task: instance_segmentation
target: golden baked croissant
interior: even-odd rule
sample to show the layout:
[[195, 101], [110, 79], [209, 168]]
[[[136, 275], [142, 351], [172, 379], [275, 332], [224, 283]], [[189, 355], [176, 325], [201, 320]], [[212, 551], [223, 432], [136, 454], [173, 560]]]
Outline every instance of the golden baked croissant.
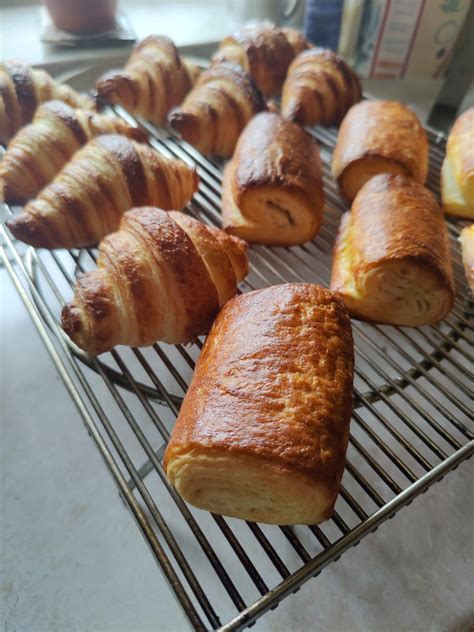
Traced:
[[0, 64], [0, 143], [7, 144], [19, 129], [31, 121], [38, 106], [45, 101], [53, 100], [60, 100], [75, 108], [95, 109], [95, 103], [90, 97], [80, 95], [67, 85], [57, 83], [46, 71], [34, 69], [22, 62], [16, 61], [7, 61]]
[[62, 310], [62, 325], [65, 331], [78, 346], [95, 355], [109, 350], [116, 345], [147, 346], [159, 340], [170, 343], [188, 343], [199, 335], [207, 332], [220, 306], [237, 292], [237, 283], [247, 274], [246, 244], [240, 240], [176, 211], [166, 212], [156, 208], [144, 207], [131, 210], [123, 216], [119, 231], [107, 236], [99, 245], [98, 269], [86, 273], [78, 279], [73, 301]]
[[409, 176], [421, 184], [426, 180], [428, 165], [428, 143], [426, 135], [415, 113], [402, 104], [394, 101], [363, 101], [353, 106], [348, 112], [341, 125], [332, 161], [332, 175], [337, 180], [341, 194], [351, 202], [357, 193], [370, 178], [379, 173], [390, 173]]
[[290, 65], [282, 90], [281, 111], [283, 116], [302, 125], [315, 125], [319, 124], [327, 126], [338, 125], [350, 107], [361, 100], [361, 87], [358, 77], [342, 57], [330, 50], [319, 48], [312, 48], [299, 54]]
[[467, 281], [472, 294], [474, 298], [474, 224], [463, 228], [460, 235], [460, 238], [462, 250], [462, 258]]
[[99, 96], [111, 103], [120, 105], [132, 114], [139, 115], [158, 125], [163, 123], [169, 110], [180, 103], [191, 88], [199, 73], [198, 67], [182, 60], [176, 47], [170, 39], [164, 36], [152, 35], [146, 38], [135, 47], [124, 69], [120, 71], [109, 71], [97, 80], [96, 85]]
[[224, 171], [222, 208], [224, 230], [253, 243], [288, 246], [303, 243], [313, 238], [321, 226], [324, 206], [322, 178], [322, 166], [316, 142], [297, 124], [283, 119], [277, 113], [263, 112], [253, 118], [242, 133], [233, 156]]
[[91, 141], [76, 153], [73, 158], [50, 184], [44, 188], [37, 198], [24, 207], [23, 211], [9, 220], [7, 224], [14, 236], [31, 245], [50, 249], [82, 247], [95, 245], [106, 235], [118, 228], [123, 213], [134, 206], [151, 204], [158, 205], [167, 210], [183, 208], [197, 189], [198, 177], [195, 170], [178, 160], [168, 160], [148, 146], [119, 135], [102, 135]]
[[474, 107], [471, 107], [456, 120], [448, 139], [446, 153], [441, 172], [441, 194], [444, 209], [446, 213], [464, 217], [474, 219]]
[[451, 309], [454, 301], [454, 289], [446, 228], [442, 211], [429, 191], [410, 178], [386, 174], [373, 177], [360, 191], [353, 202], [351, 211], [343, 216], [335, 245], [330, 288], [340, 294], [352, 316], [363, 320], [398, 325], [419, 326], [436, 322], [443, 318]]
[[165, 454], [164, 464], [169, 480], [185, 500], [202, 509], [247, 520], [276, 524], [311, 524], [321, 522], [331, 517], [344, 469], [351, 413], [354, 354], [350, 320], [341, 300], [331, 292], [315, 285], [299, 283], [274, 286], [241, 295], [228, 302], [220, 312], [204, 345]]
[[222, 64], [210, 68], [200, 76], [195, 86], [181, 105], [170, 114], [169, 121], [170, 126], [192, 145], [205, 155], [231, 156], [240, 133], [250, 119], [258, 112], [267, 109], [261, 94], [247, 74], [238, 65]]
[[251, 22], [243, 27], [238, 33], [223, 39], [218, 49], [211, 59], [215, 63], [229, 62], [240, 65], [251, 77], [265, 96], [270, 96], [279, 92], [283, 84], [289, 65], [298, 54], [310, 46], [301, 33], [292, 28], [284, 28], [276, 27], [272, 22]]
[[145, 140], [147, 136], [140, 130], [130, 126], [120, 119], [85, 110], [75, 109], [60, 101], [49, 101], [38, 108], [31, 124], [21, 129], [11, 141], [0, 165], [0, 200], [12, 203], [23, 203], [38, 194], [40, 190], [54, 178], [80, 147], [97, 135], [111, 133], [117, 133], [125, 135], [136, 140]]

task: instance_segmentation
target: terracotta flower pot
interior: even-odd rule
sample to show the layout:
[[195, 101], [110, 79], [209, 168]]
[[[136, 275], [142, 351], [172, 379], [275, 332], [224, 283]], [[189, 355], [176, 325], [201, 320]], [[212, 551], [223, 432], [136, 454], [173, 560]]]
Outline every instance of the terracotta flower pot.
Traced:
[[42, 0], [47, 9], [56, 27], [63, 30], [75, 33], [80, 33], [106, 30], [114, 26], [117, 7], [117, 0]]

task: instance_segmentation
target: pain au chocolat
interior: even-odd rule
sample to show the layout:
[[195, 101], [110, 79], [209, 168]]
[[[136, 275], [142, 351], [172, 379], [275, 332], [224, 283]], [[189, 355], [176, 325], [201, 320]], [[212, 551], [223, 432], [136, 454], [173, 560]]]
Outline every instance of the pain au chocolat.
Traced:
[[222, 210], [224, 230], [251, 243], [287, 246], [303, 243], [313, 238], [320, 228], [323, 217], [323, 204], [322, 166], [317, 145], [311, 136], [295, 123], [282, 119], [279, 114], [266, 112], [258, 115], [249, 123], [241, 135], [232, 159], [224, 169]]
[[396, 325], [419, 326], [436, 322], [443, 318], [451, 309], [454, 301], [454, 289], [449, 250], [447, 232], [442, 211], [431, 192], [408, 177], [383, 174], [374, 177], [358, 192], [350, 211], [343, 216], [335, 245], [330, 287], [342, 297], [351, 315], [362, 320]]
[[164, 465], [170, 481], [185, 500], [202, 509], [247, 520], [278, 524], [308, 524], [321, 522], [331, 517], [344, 469], [352, 405], [353, 361], [353, 345], [350, 321], [342, 301], [330, 291], [314, 285], [301, 283], [275, 286], [241, 295], [228, 302], [220, 312], [205, 343], [165, 454]]
[[401, 103], [393, 101], [363, 101], [351, 107], [341, 124], [332, 160], [332, 175], [337, 182], [341, 193], [348, 201], [352, 201], [357, 193], [370, 178], [381, 173], [388, 173], [409, 176], [419, 183], [424, 185], [428, 168], [428, 143], [426, 135], [415, 113]]

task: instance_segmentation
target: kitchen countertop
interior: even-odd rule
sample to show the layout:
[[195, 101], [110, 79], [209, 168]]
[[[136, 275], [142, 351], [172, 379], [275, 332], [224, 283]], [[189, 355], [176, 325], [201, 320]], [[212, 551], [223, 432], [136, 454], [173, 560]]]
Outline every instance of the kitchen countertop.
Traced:
[[[0, 460], [0, 618], [6, 632], [133, 631], [184, 632], [188, 627], [101, 460], [4, 268], [0, 268]], [[335, 562], [256, 624], [257, 631], [391, 632], [466, 632], [474, 627], [473, 572], [472, 568], [474, 508], [472, 497], [473, 463], [462, 465]], [[143, 3], [129, 15], [139, 38], [154, 30], [166, 32], [181, 45], [203, 43], [219, 38], [235, 26], [224, 2], [205, 0], [213, 5], [213, 13], [205, 18], [195, 2], [157, 2], [156, 29], [149, 19], [151, 3]], [[98, 51], [50, 51], [30, 35], [38, 30], [38, 6], [1, 10], [0, 37], [3, 57], [19, 56], [32, 63], [64, 68], [100, 59], [104, 65], [127, 54], [123, 49], [102, 49]], [[178, 19], [180, 10], [197, 11], [185, 20]], [[21, 14], [22, 30], [11, 31]]]

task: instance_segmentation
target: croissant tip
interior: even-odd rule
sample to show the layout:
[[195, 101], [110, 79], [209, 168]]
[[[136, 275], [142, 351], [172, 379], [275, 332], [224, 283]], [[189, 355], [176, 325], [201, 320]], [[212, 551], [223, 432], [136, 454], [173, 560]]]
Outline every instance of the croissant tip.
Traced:
[[188, 143], [189, 141], [192, 145], [195, 141], [194, 137], [198, 128], [196, 118], [193, 114], [187, 113], [180, 110], [176, 110], [171, 112], [168, 118], [168, 122], [171, 129], [180, 134]]
[[15, 238], [25, 243], [35, 247], [45, 247], [43, 237], [38, 229], [37, 223], [34, 217], [30, 213], [22, 212], [6, 221], [6, 225]]
[[79, 315], [79, 311], [76, 306], [72, 303], [66, 305], [62, 308], [61, 317], [61, 324], [63, 329], [68, 336], [73, 340], [76, 334], [80, 331], [81, 327], [81, 320]]
[[10, 183], [1, 177], [0, 178], [0, 203], [4, 203], [13, 205], [17, 205], [25, 204], [29, 198], [20, 191], [16, 190], [14, 186], [12, 187]]
[[145, 131], [139, 128], [135, 127], [130, 127], [129, 136], [134, 140], [141, 143], [146, 143], [148, 139], [148, 136]]

